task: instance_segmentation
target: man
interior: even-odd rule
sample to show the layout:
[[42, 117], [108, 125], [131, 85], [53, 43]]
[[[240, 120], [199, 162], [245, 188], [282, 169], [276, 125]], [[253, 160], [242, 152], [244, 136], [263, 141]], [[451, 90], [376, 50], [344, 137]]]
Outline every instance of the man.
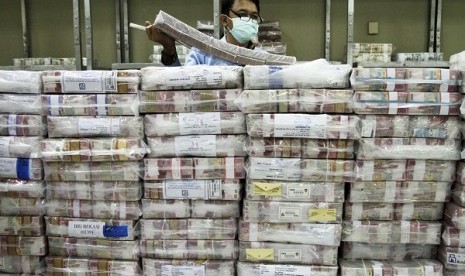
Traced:
[[[252, 49], [257, 41], [258, 25], [263, 21], [259, 14], [260, 11], [259, 0], [222, 0], [222, 5], [220, 18], [220, 22], [223, 26], [225, 30], [225, 34], [221, 40], [235, 45]], [[176, 66], [180, 65], [175, 46], [175, 40], [162, 32], [148, 21], [145, 24], [147, 34], [150, 40], [161, 44], [163, 47], [161, 62], [165, 65]], [[192, 48], [187, 57], [184, 65], [196, 65], [200, 64], [213, 65], [237, 65], [229, 61], [205, 53], [196, 48]]]

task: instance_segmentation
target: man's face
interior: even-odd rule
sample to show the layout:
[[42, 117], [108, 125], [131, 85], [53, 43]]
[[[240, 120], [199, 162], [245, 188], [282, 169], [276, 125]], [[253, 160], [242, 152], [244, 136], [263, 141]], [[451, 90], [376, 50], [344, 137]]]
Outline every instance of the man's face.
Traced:
[[[234, 3], [231, 8], [227, 15], [229, 18], [233, 18], [238, 17], [237, 14], [242, 15], [246, 15], [250, 17], [255, 17], [252, 15], [259, 15], [256, 5], [252, 1], [248, 0], [235, 0]], [[230, 29], [232, 29], [233, 25], [231, 20], [227, 20], [227, 24], [226, 26]]]

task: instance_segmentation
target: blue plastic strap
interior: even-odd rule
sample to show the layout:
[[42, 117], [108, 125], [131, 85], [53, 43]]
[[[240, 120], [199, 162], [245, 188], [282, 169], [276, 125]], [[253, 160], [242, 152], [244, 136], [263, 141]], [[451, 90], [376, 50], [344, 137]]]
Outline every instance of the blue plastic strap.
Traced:
[[28, 180], [30, 179], [29, 168], [30, 170], [29, 161], [31, 159], [19, 158], [17, 160], [16, 169], [16, 173], [18, 178], [24, 180]]
[[103, 233], [104, 237], [118, 238], [121, 237], [128, 237], [128, 226], [115, 226], [105, 225], [103, 229]]

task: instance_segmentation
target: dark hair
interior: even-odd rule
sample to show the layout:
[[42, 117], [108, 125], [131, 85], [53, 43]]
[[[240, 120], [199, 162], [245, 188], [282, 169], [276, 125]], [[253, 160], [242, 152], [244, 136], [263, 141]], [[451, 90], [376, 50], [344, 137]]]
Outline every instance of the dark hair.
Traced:
[[[227, 15], [234, 4], [236, 0], [222, 0], [222, 2], [221, 13]], [[252, 2], [256, 5], [256, 7], [259, 14], [260, 12], [260, 7], [259, 0], [248, 0]]]

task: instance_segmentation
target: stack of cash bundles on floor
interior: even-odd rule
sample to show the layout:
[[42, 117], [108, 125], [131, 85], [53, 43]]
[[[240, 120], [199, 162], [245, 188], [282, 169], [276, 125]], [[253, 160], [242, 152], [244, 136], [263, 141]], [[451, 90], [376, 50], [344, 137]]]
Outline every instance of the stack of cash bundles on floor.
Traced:
[[235, 275], [235, 262], [238, 257], [237, 222], [240, 212], [241, 193], [245, 174], [245, 152], [244, 147], [246, 136], [245, 116], [234, 103], [243, 87], [243, 68], [238, 66], [189, 66], [185, 67], [149, 67], [141, 69], [142, 85], [140, 110], [144, 114], [145, 132], [151, 153], [144, 160], [144, 197], [142, 201], [143, 217], [141, 221], [141, 248], [142, 264], [145, 275], [218, 275], [231, 276]]
[[140, 271], [139, 261], [138, 220], [141, 214], [140, 199], [142, 195], [141, 176], [141, 161], [148, 149], [143, 140], [143, 118], [138, 115], [138, 93], [140, 81], [139, 71], [45, 71], [43, 75], [44, 88], [43, 109], [46, 114], [49, 138], [41, 141], [41, 155], [43, 160], [46, 183], [46, 225], [50, 255], [47, 258], [47, 273], [120, 273], [126, 275], [137, 275]]
[[42, 81], [40, 72], [14, 71], [0, 71], [0, 274], [6, 273], [19, 274], [34, 274], [43, 272], [45, 266], [43, 258], [47, 253], [42, 201], [44, 195], [43, 170], [40, 158], [40, 142], [46, 134], [46, 125], [41, 114], [41, 105]]
[[353, 92], [348, 89], [350, 66], [332, 66], [324, 60], [317, 60], [312, 62], [289, 66], [244, 66], [244, 90], [237, 101], [238, 105], [247, 116], [247, 128], [248, 136], [246, 149], [249, 156], [242, 216], [239, 226], [239, 250], [238, 275], [279, 275], [283, 274], [316, 275], [338, 275], [337, 258], [341, 235], [341, 227], [344, 196], [344, 183], [353, 180], [353, 166], [354, 140], [357, 136], [356, 128], [357, 118], [352, 115], [350, 104]]
[[345, 209], [345, 216], [342, 233], [342, 275], [355, 275], [370, 270], [375, 274], [381, 271], [386, 275], [442, 275], [442, 264], [435, 260], [437, 255], [437, 248], [441, 241], [441, 221], [445, 202], [449, 201], [451, 185], [455, 177], [456, 160], [460, 158], [460, 132], [459, 109], [462, 96], [458, 93], [459, 75], [457, 71], [435, 68], [354, 68], [351, 77], [351, 84], [355, 91], [354, 102], [354, 111], [361, 116], [361, 137], [357, 143], [356, 156], [356, 181], [350, 187]]

